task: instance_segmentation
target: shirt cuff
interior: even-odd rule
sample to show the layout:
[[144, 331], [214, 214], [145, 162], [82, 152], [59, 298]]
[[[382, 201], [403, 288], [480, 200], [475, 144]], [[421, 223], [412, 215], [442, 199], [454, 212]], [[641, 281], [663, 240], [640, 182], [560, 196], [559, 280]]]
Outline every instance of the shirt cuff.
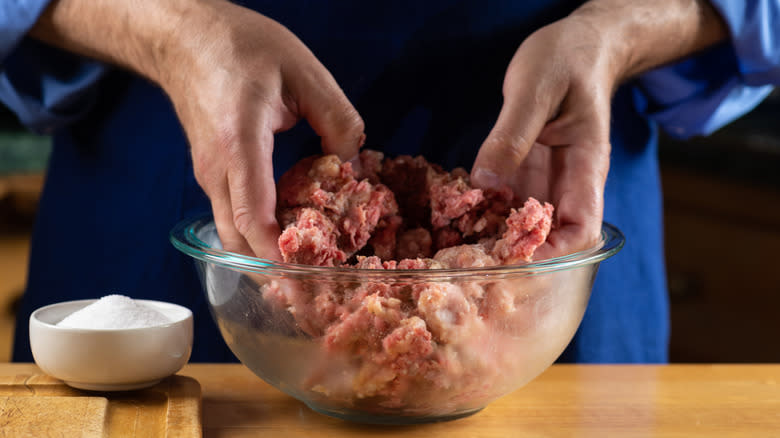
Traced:
[[652, 72], [641, 78], [633, 94], [635, 105], [641, 113], [658, 124], [672, 138], [685, 139], [700, 135], [709, 135], [753, 109], [765, 99], [773, 90], [772, 86], [751, 87], [742, 84], [736, 76], [708, 89], [701, 94], [682, 97], [676, 102], [660, 105], [657, 98], [659, 94], [664, 95], [664, 90], [672, 88], [671, 84], [681, 79], [672, 72], [659, 70]]
[[33, 26], [50, 2], [52, 0], [4, 0], [0, 2], [0, 69], [5, 60], [17, 45]]
[[645, 73], [634, 81], [634, 97], [637, 108], [646, 116], [655, 121], [671, 136], [681, 138], [709, 134], [751, 110], [770, 94], [774, 85], [780, 85], [780, 0], [709, 0], [723, 18], [730, 33], [729, 40], [709, 50], [677, 63]]
[[718, 11], [728, 27], [731, 37], [731, 42], [737, 58], [739, 73], [746, 85], [753, 85], [780, 84], [780, 0], [709, 0], [713, 7]]
[[90, 111], [97, 99], [99, 81], [110, 69], [104, 64], [54, 48], [26, 37], [17, 46], [7, 59], [0, 73], [0, 101], [12, 110], [23, 124], [33, 131], [42, 134], [49, 134], [80, 119]]

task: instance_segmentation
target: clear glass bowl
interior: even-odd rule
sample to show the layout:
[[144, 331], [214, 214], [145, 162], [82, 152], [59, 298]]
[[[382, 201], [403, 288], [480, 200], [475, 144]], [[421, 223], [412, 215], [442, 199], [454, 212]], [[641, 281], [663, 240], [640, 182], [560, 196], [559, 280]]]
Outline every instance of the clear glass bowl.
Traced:
[[405, 424], [448, 420], [473, 414], [497, 398], [523, 386], [551, 365], [570, 341], [582, 319], [599, 264], [622, 249], [624, 237], [617, 228], [604, 222], [599, 244], [587, 250], [558, 258], [520, 265], [465, 269], [379, 270], [303, 266], [244, 256], [222, 250], [214, 224], [210, 216], [181, 222], [170, 232], [173, 245], [194, 259], [214, 318], [224, 339], [240, 361], [268, 383], [303, 402], [317, 412], [360, 423]]

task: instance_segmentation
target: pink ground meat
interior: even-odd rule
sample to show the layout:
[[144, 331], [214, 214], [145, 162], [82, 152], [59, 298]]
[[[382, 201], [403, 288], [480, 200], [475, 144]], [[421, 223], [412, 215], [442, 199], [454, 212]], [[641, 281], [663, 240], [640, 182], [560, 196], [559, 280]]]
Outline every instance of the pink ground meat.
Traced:
[[[393, 193], [383, 184], [373, 184], [366, 179], [357, 180], [350, 163], [341, 163], [335, 155], [303, 160], [286, 173], [280, 180], [278, 186], [278, 210], [277, 217], [284, 230], [279, 240], [279, 246], [285, 262], [324, 266], [338, 266], [365, 246], [373, 234], [378, 234], [388, 227], [401, 222], [395, 218], [398, 210]], [[314, 232], [311, 227], [321, 227], [321, 233]]]
[[[378, 151], [362, 151], [357, 171], [334, 156], [305, 159], [280, 178], [278, 218], [284, 230], [278, 242], [284, 261], [321, 266], [348, 266], [360, 269], [391, 270], [486, 267], [532, 260], [535, 249], [544, 243], [552, 225], [553, 206], [530, 198], [520, 206], [509, 190], [485, 191], [471, 187], [467, 173], [461, 168], [449, 173], [417, 156], [385, 159]], [[302, 287], [284, 288], [276, 284], [265, 289], [263, 298], [290, 311], [303, 331], [321, 342], [323, 350], [350, 363], [353, 371], [348, 383], [314, 370], [307, 389], [358, 404], [364, 401], [376, 411], [410, 405], [422, 410], [417, 387], [435, 388], [454, 400], [464, 401], [482, 394], [487, 377], [500, 372], [496, 364], [496, 353], [485, 352], [474, 340], [481, 339], [492, 319], [505, 318], [516, 310], [517, 295], [497, 286], [434, 281], [411, 285], [374, 282], [343, 284], [337, 282], [305, 283]]]
[[439, 250], [462, 244], [473, 244], [492, 239], [496, 243], [492, 253], [499, 265], [530, 260], [536, 248], [544, 242], [551, 228], [553, 207], [529, 198], [521, 209], [511, 209], [513, 198], [511, 191], [485, 191], [471, 187], [466, 173], [461, 168], [449, 173], [419, 157], [404, 156], [383, 160], [380, 152], [365, 150], [360, 155], [360, 171], [356, 172], [350, 163], [343, 163], [334, 155], [302, 160], [281, 178], [278, 185], [279, 197], [278, 219], [284, 230], [279, 242], [282, 255], [286, 262], [338, 267], [346, 261], [353, 263], [355, 254], [375, 255], [384, 260], [424, 257], [430, 257]]

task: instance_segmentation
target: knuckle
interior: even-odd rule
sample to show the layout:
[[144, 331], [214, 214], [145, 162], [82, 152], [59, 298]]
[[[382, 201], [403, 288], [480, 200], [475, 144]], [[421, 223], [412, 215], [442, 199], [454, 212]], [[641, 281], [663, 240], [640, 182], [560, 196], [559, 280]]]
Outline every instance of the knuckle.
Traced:
[[365, 128], [364, 121], [357, 111], [347, 101], [341, 105], [332, 109], [329, 113], [331, 122], [346, 134], [353, 136], [361, 135]]
[[216, 153], [225, 155], [232, 157], [237, 152], [239, 143], [238, 129], [235, 127], [235, 123], [228, 119], [227, 121], [223, 121], [216, 131], [213, 138], [212, 143]]
[[215, 214], [214, 217], [215, 224], [218, 232], [219, 237], [223, 244], [224, 245], [235, 240], [235, 233], [233, 224], [228, 221], [230, 220], [219, 214]]
[[219, 161], [214, 159], [212, 155], [193, 148], [192, 157], [193, 172], [196, 180], [206, 193], [208, 196], [212, 196], [211, 192], [213, 187], [217, 184], [221, 178], [222, 174], [220, 171]]
[[352, 132], [359, 135], [362, 134], [365, 129], [365, 124], [362, 118], [354, 107], [350, 106], [345, 112], [345, 119], [347, 126], [349, 126]]
[[242, 235], [246, 237], [251, 234], [254, 228], [255, 220], [251, 210], [246, 205], [238, 205], [233, 210], [233, 222], [237, 231]]
[[324, 148], [333, 152], [340, 151], [354, 147], [360, 147], [364, 139], [365, 124], [362, 118], [356, 110], [348, 102], [345, 104], [331, 107], [324, 115], [323, 120], [322, 143]]
[[239, 144], [237, 138], [233, 130], [228, 129], [218, 128], [213, 136], [205, 142], [194, 143], [191, 149], [191, 153], [193, 172], [196, 180], [207, 193], [207, 195], [212, 186], [220, 184], [225, 178], [226, 174], [226, 166], [233, 162], [239, 154]]
[[356, 110], [351, 109], [345, 118], [344, 132], [348, 139], [350, 145], [361, 146], [362, 140], [364, 136], [365, 125], [363, 120]]
[[214, 166], [214, 162], [207, 157], [201, 150], [197, 149], [192, 149], [192, 157], [193, 171], [195, 175], [199, 182], [203, 182], [201, 180], [205, 178], [210, 174], [212, 169]]
[[488, 147], [493, 151], [499, 155], [502, 160], [510, 160], [517, 165], [524, 160], [531, 145], [523, 136], [518, 134], [512, 135], [503, 130], [499, 129], [494, 131], [490, 137]]

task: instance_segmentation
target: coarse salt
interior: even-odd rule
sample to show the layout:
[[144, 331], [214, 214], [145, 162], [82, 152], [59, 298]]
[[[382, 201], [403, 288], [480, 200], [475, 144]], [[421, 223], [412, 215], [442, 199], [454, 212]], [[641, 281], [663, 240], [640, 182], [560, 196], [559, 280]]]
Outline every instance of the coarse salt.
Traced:
[[130, 298], [122, 295], [113, 294], [106, 296], [91, 304], [67, 316], [56, 325], [60, 327], [87, 329], [120, 329], [139, 328], [160, 325], [170, 323], [170, 319], [158, 311], [152, 308], [137, 302]]

